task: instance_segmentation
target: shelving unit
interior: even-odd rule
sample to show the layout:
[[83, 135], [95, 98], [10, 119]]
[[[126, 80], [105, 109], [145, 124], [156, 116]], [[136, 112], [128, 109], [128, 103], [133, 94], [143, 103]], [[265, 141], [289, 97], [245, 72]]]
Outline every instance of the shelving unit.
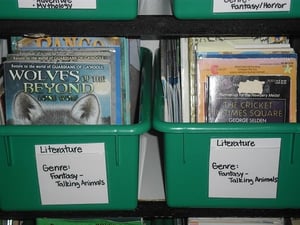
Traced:
[[135, 210], [121, 211], [117, 210], [111, 211], [47, 211], [28, 211], [8, 212], [0, 211], [0, 218], [5, 219], [17, 219], [30, 220], [39, 217], [73, 218], [113, 217], [133, 217], [154, 218], [165, 217], [163, 218], [175, 217], [179, 218], [190, 217], [285, 217], [283, 218], [300, 217], [300, 209], [253, 209], [249, 208], [245, 209], [229, 208], [169, 208], [164, 201], [149, 201], [147, 202], [139, 202], [138, 206]]
[[[0, 37], [8, 37], [14, 35], [20, 35], [32, 33], [42, 33], [46, 35], [85, 36], [118, 36], [137, 37], [147, 40], [155, 40], [165, 37], [188, 36], [218, 36], [275, 35], [286, 35], [292, 38], [300, 37], [300, 19], [273, 19], [265, 20], [259, 19], [247, 20], [179, 20], [171, 16], [138, 16], [135, 20], [129, 21], [73, 21], [55, 20], [51, 21], [21, 20], [0, 20]], [[300, 217], [300, 209], [232, 209], [228, 208], [224, 209], [214, 208], [215, 209], [199, 208], [169, 208], [164, 201], [140, 201], [136, 210], [128, 211], [47, 211], [28, 211], [8, 212], [0, 211], [0, 219], [33, 219], [37, 217], [88, 217], [119, 216], [164, 217], [177, 216], [175, 217], [203, 216], [207, 217], [214, 216], [235, 216], [250, 217], [254, 216], [263, 217]]]

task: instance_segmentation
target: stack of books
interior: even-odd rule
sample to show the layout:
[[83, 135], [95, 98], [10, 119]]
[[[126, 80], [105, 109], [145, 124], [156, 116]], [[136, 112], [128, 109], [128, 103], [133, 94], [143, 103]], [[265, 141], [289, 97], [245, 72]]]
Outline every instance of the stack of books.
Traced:
[[165, 99], [165, 120], [173, 122], [205, 122], [214, 123], [219, 122], [242, 123], [273, 123], [296, 122], [297, 108], [297, 55], [291, 46], [287, 37], [204, 37], [190, 37], [186, 38], [161, 40], [161, 77]]
[[122, 37], [70, 37], [38, 36], [34, 35], [25, 37], [11, 37], [11, 52], [3, 63], [3, 68], [5, 91], [6, 124], [31, 124], [35, 125], [42, 124], [127, 124], [133, 123], [135, 109], [139, 88], [139, 40]]

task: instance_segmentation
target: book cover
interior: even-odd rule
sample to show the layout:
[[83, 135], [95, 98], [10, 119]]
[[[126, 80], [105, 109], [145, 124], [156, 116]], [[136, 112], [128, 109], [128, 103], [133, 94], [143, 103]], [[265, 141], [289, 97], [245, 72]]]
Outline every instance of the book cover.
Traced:
[[196, 119], [197, 115], [197, 86], [196, 79], [197, 67], [196, 50], [197, 38], [190, 37], [189, 39], [188, 37], [188, 52], [189, 72], [189, 81], [190, 105], [190, 122], [196, 122], [197, 118]]
[[48, 49], [71, 48], [78, 47], [95, 48], [93, 47], [121, 46], [121, 37], [90, 37], [68, 36], [25, 36], [27, 37], [21, 36], [11, 36], [11, 46], [12, 52], [15, 52], [23, 50], [34, 49], [41, 49], [39, 48]]
[[124, 112], [123, 101], [128, 101], [130, 92], [122, 90], [123, 88], [128, 88], [128, 86], [124, 87], [124, 83], [128, 80], [129, 72], [129, 66], [123, 66], [129, 60], [123, 57], [128, 57], [126, 46], [125, 44], [128, 38], [122, 37], [95, 37], [65, 36], [41, 36], [33, 34], [33, 36], [11, 36], [11, 48], [13, 53], [17, 53], [22, 52], [23, 55], [25, 51], [32, 51], [49, 50], [53, 52], [60, 51], [65, 51], [77, 49], [82, 56], [84, 56], [84, 51], [93, 51], [100, 48], [112, 48], [115, 52], [114, 68], [116, 80], [115, 85], [116, 99], [116, 124], [124, 124], [124, 114], [126, 115], [131, 112]]
[[197, 60], [197, 64], [198, 68], [197, 75], [198, 101], [198, 112], [197, 116], [198, 122], [206, 122], [205, 92], [205, 88], [208, 77], [213, 75], [236, 76], [286, 76], [290, 78], [290, 89], [289, 118], [289, 122], [296, 122], [297, 118], [297, 81], [297, 56], [294, 52], [289, 54], [254, 54], [230, 55], [226, 57], [213, 58], [207, 57], [199, 57]]
[[212, 123], [222, 122], [233, 123], [282, 123], [289, 122], [290, 83], [290, 77], [286, 76], [247, 76], [243, 75], [239, 76], [227, 76], [213, 75], [208, 77], [207, 90], [207, 122]]
[[167, 39], [166, 42], [166, 79], [167, 97], [168, 105], [170, 112], [170, 122], [182, 122], [182, 115], [181, 88], [180, 65], [180, 40], [178, 39]]
[[40, 62], [6, 61], [4, 64], [4, 72], [6, 112], [6, 123], [9, 124], [114, 124], [116, 121], [115, 110], [114, 93], [112, 89], [114, 86], [112, 72], [114, 55], [111, 55], [110, 59], [102, 60], [102, 63], [98, 62]]
[[160, 60], [159, 64], [160, 72], [160, 77], [162, 86], [164, 101], [164, 121], [170, 122], [172, 113], [171, 110], [172, 108], [170, 104], [168, 96], [168, 92], [167, 71], [167, 40], [163, 39], [161, 40], [160, 41]]
[[283, 36], [269, 37], [194, 37], [193, 39], [195, 43], [195, 51], [204, 55], [207, 54], [230, 54], [251, 53], [262, 52], [262, 51], [270, 53], [274, 52], [283, 51], [290, 52], [294, 50], [290, 46], [288, 37]]
[[180, 71], [181, 85], [181, 89], [182, 115], [182, 122], [190, 122], [190, 100], [189, 71], [188, 51], [188, 38], [184, 37], [180, 38]]

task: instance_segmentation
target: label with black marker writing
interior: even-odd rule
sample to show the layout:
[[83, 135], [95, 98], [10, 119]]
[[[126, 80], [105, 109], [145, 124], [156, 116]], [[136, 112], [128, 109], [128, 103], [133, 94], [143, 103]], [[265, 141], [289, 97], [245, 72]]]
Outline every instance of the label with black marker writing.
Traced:
[[278, 12], [282, 11], [289, 12], [290, 10], [291, 1], [289, 0], [214, 0], [213, 12], [216, 13], [225, 13], [246, 12]]
[[82, 144], [53, 144], [35, 145], [35, 150], [37, 170], [42, 205], [65, 204], [85, 204], [108, 203], [108, 190], [106, 165], [105, 150], [104, 143], [84, 143]]
[[263, 198], [272, 199], [277, 197], [278, 172], [280, 155], [281, 138], [212, 138], [210, 144], [209, 177], [209, 198]]

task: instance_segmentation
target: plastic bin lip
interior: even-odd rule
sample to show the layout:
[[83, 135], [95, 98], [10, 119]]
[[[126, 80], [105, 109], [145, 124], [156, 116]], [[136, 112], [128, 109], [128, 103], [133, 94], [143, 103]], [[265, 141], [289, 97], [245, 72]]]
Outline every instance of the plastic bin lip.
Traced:
[[78, 136], [101, 135], [138, 135], [148, 131], [150, 128], [150, 120], [146, 120], [132, 125], [41, 125], [37, 126], [27, 125], [20, 125], [0, 126], [0, 136], [11, 136], [15, 135], [30, 136], [34, 135], [38, 136], [57, 135], [73, 135]]
[[287, 133], [300, 133], [300, 126], [296, 123], [286, 123], [280, 124], [276, 123], [256, 124], [241, 123], [237, 124], [225, 123], [177, 123], [165, 122], [160, 120], [154, 116], [153, 122], [153, 126], [157, 131], [169, 133], [263, 133], [261, 134], [268, 133], [278, 134]]

